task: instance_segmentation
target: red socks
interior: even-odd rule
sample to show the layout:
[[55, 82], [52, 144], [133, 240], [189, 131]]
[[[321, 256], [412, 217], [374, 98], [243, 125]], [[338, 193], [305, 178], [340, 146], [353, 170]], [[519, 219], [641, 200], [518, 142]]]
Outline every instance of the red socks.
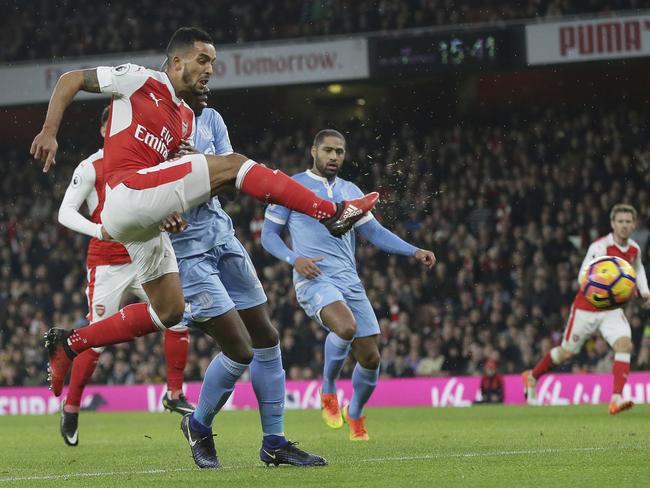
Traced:
[[[612, 371], [614, 376], [613, 381], [613, 394], [621, 395], [623, 388], [626, 384], [630, 368], [630, 360], [629, 358], [630, 354], [620, 353], [616, 353]], [[622, 359], [619, 356], [628, 356]]]
[[127, 306], [112, 316], [83, 328], [74, 330], [68, 339], [68, 344], [74, 352], [80, 353], [90, 348], [111, 345], [124, 342], [128, 342], [136, 338], [159, 330], [150, 315], [148, 309], [148, 303], [139, 303]]
[[278, 170], [272, 170], [263, 165], [248, 161], [243, 165], [237, 178], [237, 188], [263, 202], [278, 204], [320, 220], [320, 219], [332, 217], [336, 212], [336, 205], [332, 202], [321, 198], [304, 186]]
[[182, 387], [184, 376], [184, 370], [187, 363], [187, 359], [190, 339], [188, 330], [182, 331], [176, 331], [168, 329], [164, 334], [164, 349], [166, 358], [167, 378], [167, 387], [169, 392], [171, 392], [173, 397], [182, 391]]
[[87, 349], [77, 356], [73, 361], [68, 392], [65, 403], [64, 410], [70, 413], [78, 413], [80, 409], [80, 403], [84, 388], [90, 380], [95, 370], [100, 354], [92, 349]]
[[539, 362], [535, 366], [532, 371], [532, 375], [536, 380], [542, 375], [553, 368], [555, 364], [551, 356], [550, 352], [547, 352]]

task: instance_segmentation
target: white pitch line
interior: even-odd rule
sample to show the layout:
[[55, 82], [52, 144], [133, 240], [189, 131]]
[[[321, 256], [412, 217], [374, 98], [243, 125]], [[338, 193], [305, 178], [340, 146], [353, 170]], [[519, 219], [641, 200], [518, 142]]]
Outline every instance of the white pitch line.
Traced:
[[432, 459], [453, 458], [491, 457], [498, 457], [513, 456], [533, 454], [550, 454], [557, 453], [607, 451], [617, 449], [645, 449], [645, 446], [626, 446], [624, 447], [597, 447], [575, 448], [551, 448], [511, 451], [473, 452], [465, 453], [443, 454], [436, 454], [417, 456], [389, 457], [381, 458], [370, 458], [357, 461], [358, 462], [364, 462], [368, 463], [372, 462], [401, 461], [424, 460]]
[[[650, 446], [627, 446], [604, 447], [562, 448], [550, 448], [504, 451], [469, 452], [464, 453], [437, 454], [414, 456], [402, 456], [375, 458], [370, 458], [338, 462], [338, 465], [385, 462], [397, 462], [442, 459], [457, 458], [502, 457], [535, 454], [554, 454], [574, 452], [601, 452], [624, 449], [633, 450], [645, 450]], [[112, 476], [125, 476], [147, 474], [164, 474], [168, 473], [198, 471], [198, 468], [185, 468], [155, 469], [144, 470], [73, 473], [62, 475], [31, 476], [21, 477], [10, 477], [0, 478], [0, 482], [32, 481], [63, 480], [74, 478], [82, 478]], [[261, 467], [260, 463], [254, 464], [226, 466], [220, 469], [237, 469]]]

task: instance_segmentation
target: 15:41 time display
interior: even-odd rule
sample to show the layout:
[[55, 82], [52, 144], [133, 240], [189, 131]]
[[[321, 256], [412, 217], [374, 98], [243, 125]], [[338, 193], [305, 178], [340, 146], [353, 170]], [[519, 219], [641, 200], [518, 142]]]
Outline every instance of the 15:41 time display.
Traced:
[[379, 76], [413, 75], [449, 71], [495, 69], [507, 67], [515, 64], [522, 47], [518, 45], [515, 31], [494, 29], [490, 31], [469, 31], [439, 32], [375, 37], [370, 39], [370, 62], [372, 73]]

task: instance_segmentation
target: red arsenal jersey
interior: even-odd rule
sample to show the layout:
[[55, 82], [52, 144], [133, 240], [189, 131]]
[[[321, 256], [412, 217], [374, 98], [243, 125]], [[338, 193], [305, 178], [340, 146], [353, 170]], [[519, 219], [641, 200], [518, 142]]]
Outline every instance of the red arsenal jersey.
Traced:
[[104, 144], [105, 176], [107, 182], [112, 189], [128, 176], [142, 169], [154, 166], [168, 159], [169, 154], [177, 149], [182, 140], [192, 140], [194, 127], [194, 114], [187, 104], [177, 97], [167, 74], [130, 64], [113, 67], [97, 67], [97, 74], [101, 91], [113, 95]]

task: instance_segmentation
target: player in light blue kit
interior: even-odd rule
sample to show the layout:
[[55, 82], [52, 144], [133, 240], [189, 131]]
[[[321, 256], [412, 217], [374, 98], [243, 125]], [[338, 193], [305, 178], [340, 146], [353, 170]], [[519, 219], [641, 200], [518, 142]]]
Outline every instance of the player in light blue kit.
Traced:
[[[379, 325], [356, 270], [355, 253], [355, 232], [349, 232], [340, 238], [332, 237], [320, 229], [317, 220], [299, 214], [281, 206], [270, 205], [266, 211], [262, 234], [262, 245], [270, 253], [294, 267], [294, 285], [298, 301], [306, 313], [330, 331], [325, 342], [323, 381], [321, 392], [322, 415], [327, 425], [333, 428], [340, 428], [344, 420], [350, 425], [350, 440], [369, 440], [361, 410], [374, 391], [379, 376], [380, 356], [378, 345]], [[346, 142], [342, 134], [332, 129], [325, 129], [316, 134], [311, 151], [313, 167], [292, 177], [323, 198], [336, 202], [362, 195], [361, 191], [355, 184], [337, 177], [345, 158]], [[368, 213], [354, 225], [355, 229], [376, 247], [388, 253], [412, 256], [430, 269], [437, 262], [432, 251], [419, 249], [406, 242], [382, 226]], [[336, 393], [336, 383], [345, 360], [351, 349], [357, 361], [352, 378], [354, 392], [350, 403], [341, 414]], [[287, 246], [280, 235], [286, 227], [290, 235], [293, 249]]]
[[[171, 234], [172, 243], [177, 257], [182, 288], [186, 303], [186, 319], [215, 339], [222, 349], [206, 370], [198, 404], [194, 413], [183, 416], [181, 428], [189, 443], [195, 463], [202, 468], [216, 468], [220, 466], [212, 434], [213, 419], [232, 393], [236, 382], [249, 365], [253, 385], [260, 407], [260, 415], [264, 435], [260, 452], [260, 459], [267, 464], [288, 464], [302, 466], [325, 465], [326, 461], [322, 458], [299, 449], [284, 437], [285, 373], [282, 364], [278, 333], [271, 323], [266, 305], [267, 299], [248, 254], [235, 235], [231, 220], [216, 198], [187, 212], [183, 216], [188, 225], [184, 232]], [[223, 155], [233, 153], [225, 123], [217, 111], [207, 108], [207, 92], [204, 96], [187, 100], [197, 116], [197, 128], [194, 143], [196, 151], [210, 154]]]

